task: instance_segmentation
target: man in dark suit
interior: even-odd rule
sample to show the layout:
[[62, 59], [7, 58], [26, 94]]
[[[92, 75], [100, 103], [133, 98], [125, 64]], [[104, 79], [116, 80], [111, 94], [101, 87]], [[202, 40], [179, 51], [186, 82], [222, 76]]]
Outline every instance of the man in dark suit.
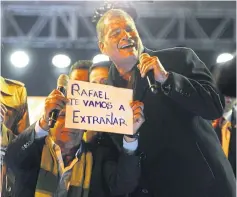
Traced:
[[[77, 129], [71, 129], [65, 128], [65, 105], [68, 101], [62, 93], [58, 90], [53, 90], [46, 99], [44, 111], [42, 118], [35, 124], [31, 126], [16, 139], [13, 143], [9, 145], [6, 156], [6, 161], [15, 174], [16, 178], [14, 197], [31, 197], [35, 196], [60, 197], [64, 196], [73, 197], [97, 197], [124, 196], [134, 190], [138, 183], [140, 172], [140, 157], [135, 150], [129, 149], [129, 143], [137, 140], [124, 135], [124, 142], [123, 151], [118, 152], [112, 143], [107, 145], [106, 144], [90, 147], [82, 141], [82, 136], [84, 131]], [[131, 103], [134, 116], [134, 124], [133, 126], [135, 134], [144, 121], [143, 110], [143, 103], [135, 101]], [[51, 112], [55, 109], [61, 110], [56, 122], [54, 128], [49, 129], [49, 119]]]
[[[134, 22], [128, 14], [120, 10], [113, 9], [106, 12], [100, 19], [97, 24], [98, 45], [102, 53], [109, 56], [113, 63], [110, 70], [108, 83], [114, 86], [126, 88], [132, 88], [134, 91], [134, 100], [142, 100], [144, 103], [144, 112], [146, 121], [139, 130], [140, 134], [139, 139], [139, 150], [143, 152], [142, 173], [140, 184], [132, 196], [171, 197], [235, 197], [235, 179], [230, 165], [222, 150], [219, 142], [210, 122], [204, 119], [213, 120], [221, 116], [223, 111], [223, 107], [218, 92], [215, 87], [210, 73], [204, 64], [191, 49], [185, 48], [175, 48], [158, 51], [152, 51], [144, 47], [138, 33]], [[147, 90], [147, 83], [146, 74], [151, 71], [158, 86], [158, 94], [154, 94]]]

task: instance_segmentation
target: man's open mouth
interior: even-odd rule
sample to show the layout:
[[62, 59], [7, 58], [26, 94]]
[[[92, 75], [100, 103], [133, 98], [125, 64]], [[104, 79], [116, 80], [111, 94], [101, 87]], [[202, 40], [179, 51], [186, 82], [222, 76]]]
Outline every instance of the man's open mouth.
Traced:
[[131, 48], [135, 47], [135, 44], [134, 43], [130, 43], [125, 45], [124, 45], [120, 47], [120, 49], [124, 49]]

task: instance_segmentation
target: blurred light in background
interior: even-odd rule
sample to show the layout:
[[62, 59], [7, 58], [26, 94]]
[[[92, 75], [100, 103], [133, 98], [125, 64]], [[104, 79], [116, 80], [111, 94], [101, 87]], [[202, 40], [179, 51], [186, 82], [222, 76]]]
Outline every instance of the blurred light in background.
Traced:
[[28, 96], [27, 100], [28, 104], [29, 116], [30, 120], [30, 124], [32, 124], [41, 118], [43, 114], [45, 101], [46, 97], [40, 97]]
[[70, 60], [69, 56], [62, 54], [59, 54], [55, 55], [52, 59], [52, 64], [56, 67], [60, 68], [64, 68], [68, 67], [71, 63], [71, 58]]
[[95, 56], [92, 61], [93, 61], [93, 64], [98, 63], [104, 61], [110, 61], [109, 57], [107, 55], [101, 54], [99, 54]]
[[233, 59], [233, 55], [229, 53], [224, 53], [220, 54], [217, 58], [216, 62], [219, 63], [224, 63], [225, 62]]
[[26, 67], [28, 65], [29, 61], [29, 57], [26, 52], [22, 51], [18, 51], [14, 52], [10, 57], [10, 60], [13, 66], [20, 68]]

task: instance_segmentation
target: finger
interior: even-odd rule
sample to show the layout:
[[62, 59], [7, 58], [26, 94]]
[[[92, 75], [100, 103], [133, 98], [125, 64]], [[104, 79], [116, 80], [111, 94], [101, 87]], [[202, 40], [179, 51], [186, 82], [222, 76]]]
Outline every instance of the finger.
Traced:
[[62, 101], [66, 103], [69, 102], [69, 99], [68, 99], [63, 95], [56, 94], [54, 95], [49, 96], [45, 99], [48, 100], [57, 100]]
[[144, 103], [139, 101], [140, 100], [135, 100], [137, 101], [133, 101], [130, 103], [130, 107], [133, 108], [133, 106], [138, 105], [139, 106], [143, 106], [144, 108]]
[[136, 104], [132, 106], [132, 110], [135, 111], [136, 109], [140, 109], [143, 110], [144, 108], [144, 104], [140, 102], [138, 103], [136, 103]]
[[5, 105], [3, 104], [1, 104], [1, 109], [3, 109], [6, 113], [7, 111], [7, 109]]
[[45, 119], [49, 119], [47, 118], [51, 117], [53, 111], [56, 110], [60, 111], [66, 108], [62, 107], [64, 106], [56, 105], [51, 105], [47, 107], [46, 108], [44, 113], [45, 115]]
[[147, 58], [151, 57], [150, 56], [150, 55], [146, 53], [142, 53], [139, 57], [139, 61], [142, 62]]
[[144, 66], [151, 61], [153, 60], [149, 57], [147, 58], [143, 58], [145, 59], [141, 62], [140, 63], [139, 68], [140, 72]]
[[5, 116], [5, 115], [1, 113], [0, 116], [0, 122], [4, 122]]
[[133, 117], [135, 117], [135, 116], [140, 114], [143, 118], [144, 116], [144, 114], [143, 109], [142, 111], [140, 107], [139, 109], [141, 110], [139, 110], [133, 114]]
[[[57, 107], [55, 106], [60, 106], [60, 108], [64, 108], [66, 104], [65, 99], [66, 98], [56, 98], [56, 95], [55, 97], [49, 98], [46, 99], [45, 104], [45, 110], [50, 111], [54, 109], [55, 108]], [[62, 97], [59, 95], [57, 95], [57, 97]]]
[[153, 60], [151, 58], [150, 60], [140, 66], [140, 70], [141, 76], [144, 72], [145, 68], [151, 64], [153, 64]]
[[144, 113], [143, 112], [141, 107], [139, 107], [137, 108], [133, 111], [133, 115], [138, 114]]
[[5, 116], [3, 115], [5, 114], [2, 108], [0, 111], [1, 116]]
[[150, 65], [148, 65], [146, 66], [141, 74], [141, 76], [142, 78], [148, 75], [147, 74], [147, 73], [152, 70], [154, 75], [155, 71], [156, 69], [157, 71], [156, 67], [157, 69], [157, 64], [156, 66], [157, 62], [155, 61], [153, 62], [151, 62]]
[[146, 68], [141, 75], [141, 77], [143, 77], [147, 76], [147, 73], [152, 70], [153, 74], [154, 72], [154, 66], [152, 65], [147, 66]]
[[45, 103], [45, 107], [51, 109], [55, 106], [58, 106], [56, 105], [63, 107], [61, 108], [65, 107], [66, 103], [65, 105], [65, 102], [58, 100], [47, 100]]
[[[145, 76], [146, 73], [152, 68], [155, 68], [153, 66], [157, 64], [156, 60], [152, 59], [150, 61], [142, 65], [142, 68], [140, 70], [141, 75], [144, 76]], [[149, 70], [147, 70], [148, 68]]]
[[141, 105], [142, 107], [143, 103], [137, 100], [135, 101], [130, 102], [130, 107], [133, 109], [134, 106], [137, 105]]
[[54, 99], [59, 100], [64, 102], [65, 104], [69, 102], [69, 99], [67, 98], [63, 95], [55, 95], [51, 97]]
[[139, 113], [139, 114], [134, 115], [133, 120], [134, 123], [143, 122], [145, 121], [143, 114]]
[[56, 109], [60, 111], [60, 110], [64, 109], [65, 105], [64, 106], [57, 104], [54, 109]]
[[129, 103], [131, 108], [133, 108], [131, 107], [140, 101], [138, 100], [134, 100], [136, 101], [132, 101]]
[[55, 95], [59, 95], [64, 96], [64, 94], [57, 89], [55, 89], [48, 95], [50, 96]]
[[65, 106], [65, 104], [63, 103], [58, 103], [60, 102], [54, 103], [55, 102], [51, 103], [53, 102], [48, 102], [44, 104], [46, 105], [45, 106], [46, 110], [52, 111], [50, 110], [52, 110], [58, 106], [61, 108], [64, 108]]
[[147, 58], [143, 58], [143, 60], [138, 62], [141, 64], [140, 66], [140, 68], [142, 64], [144, 64], [152, 60], [151, 57], [145, 57]]
[[0, 112], [4, 117], [6, 115], [7, 111], [5, 111], [5, 110], [1, 108], [1, 112]]
[[0, 114], [0, 116], [2, 119], [3, 121], [4, 119], [4, 115], [2, 114]]
[[61, 109], [65, 108], [65, 104], [61, 103], [46, 103], [45, 106], [45, 110], [48, 111], [53, 111], [51, 110], [55, 109], [59, 107]]

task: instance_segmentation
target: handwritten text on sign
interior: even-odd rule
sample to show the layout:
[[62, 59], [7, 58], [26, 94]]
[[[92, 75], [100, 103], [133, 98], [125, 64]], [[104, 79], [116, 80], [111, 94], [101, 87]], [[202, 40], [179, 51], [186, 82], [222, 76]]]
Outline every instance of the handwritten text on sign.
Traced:
[[117, 133], [128, 134], [133, 134], [133, 117], [132, 110], [129, 104], [132, 100], [132, 90], [119, 88], [114, 87], [110, 86], [79, 81], [71, 80], [68, 83], [67, 93], [67, 97], [70, 101], [66, 108], [66, 122], [65, 124], [66, 128], [82, 129], [89, 130]]

